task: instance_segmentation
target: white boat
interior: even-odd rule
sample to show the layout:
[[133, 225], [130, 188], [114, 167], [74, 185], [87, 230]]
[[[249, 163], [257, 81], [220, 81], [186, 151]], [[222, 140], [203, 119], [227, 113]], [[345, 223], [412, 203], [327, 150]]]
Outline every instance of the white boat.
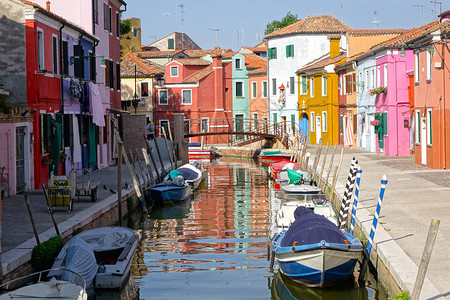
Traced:
[[[0, 296], [0, 300], [15, 299], [63, 299], [86, 300], [88, 299], [88, 295], [86, 291], [86, 283], [82, 276], [72, 271], [63, 269], [55, 270], [46, 270], [15, 279], [0, 286], [0, 289], [5, 292]], [[60, 276], [51, 277], [49, 280], [47, 274], [51, 271], [57, 272]]]
[[[53, 266], [55, 268], [69, 268], [81, 274], [88, 284], [92, 282], [94, 287], [100, 289], [109, 289], [120, 288], [128, 277], [130, 272], [131, 263], [139, 240], [138, 236], [133, 230], [123, 227], [101, 227], [82, 232], [79, 234], [66, 244], [58, 256]], [[92, 274], [96, 277], [92, 281]], [[85, 241], [85, 246], [82, 245]], [[71, 243], [74, 239], [76, 241]], [[77, 245], [75, 248], [73, 244]]]
[[279, 233], [284, 230], [287, 230], [295, 220], [295, 216], [294, 211], [300, 206], [302, 206], [310, 209], [316, 214], [322, 215], [329, 220], [334, 224], [337, 225], [337, 219], [334, 211], [328, 200], [328, 196], [324, 194], [310, 195], [305, 194], [299, 197], [294, 200], [284, 201], [281, 205], [276, 215], [276, 219], [275, 219], [277, 231], [276, 233]]
[[303, 184], [289, 184], [287, 185], [282, 185], [281, 188], [286, 194], [317, 194], [321, 192], [321, 189], [316, 186]]
[[204, 178], [203, 173], [207, 171], [205, 170], [201, 170], [199, 167], [199, 163], [196, 161], [191, 164], [192, 163], [188, 163], [181, 166], [177, 169], [182, 174], [185, 181], [187, 183], [194, 189], [197, 189], [200, 183], [203, 179]]
[[291, 177], [298, 177], [298, 175], [300, 175], [302, 184], [309, 185], [313, 184], [312, 183], [312, 176], [310, 171], [306, 170], [299, 170], [283, 169], [278, 172], [278, 177], [277, 181], [281, 184], [289, 184], [289, 183], [293, 178]]

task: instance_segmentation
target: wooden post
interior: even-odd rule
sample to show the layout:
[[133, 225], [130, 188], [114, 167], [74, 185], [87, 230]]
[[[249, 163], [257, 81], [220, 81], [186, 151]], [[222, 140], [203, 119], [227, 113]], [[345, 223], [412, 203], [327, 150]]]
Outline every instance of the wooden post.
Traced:
[[294, 156], [295, 149], [297, 141], [297, 137], [295, 134], [293, 144], [291, 150], [290, 160], [292, 161]]
[[36, 240], [37, 244], [39, 245], [40, 243], [38, 231], [36, 227], [33, 215], [31, 209], [28, 199], [28, 195], [26, 195], [24, 196], [27, 207], [29, 214], [32, 225]]
[[150, 177], [150, 183], [151, 185], [156, 183], [154, 178], [153, 175], [153, 171], [151, 169], [150, 162], [148, 157], [147, 150], [144, 148], [142, 148], [142, 152], [145, 162], [145, 163], [147, 167], [148, 173]]
[[118, 196], [117, 202], [118, 200], [118, 205], [119, 225], [123, 227], [123, 223], [122, 202], [122, 176], [123, 156], [123, 142], [119, 140], [118, 145], [118, 184], [117, 188]]
[[308, 165], [309, 161], [310, 155], [309, 156], [307, 152], [306, 154], [305, 161], [305, 170], [306, 170], [310, 169]]
[[[141, 186], [142, 188], [142, 184], [137, 172], [134, 160], [132, 151], [130, 149], [129, 154], [130, 152], [130, 158], [132, 159], [131, 163], [129, 160], [129, 165], [130, 165], [133, 171], [133, 173], [136, 178], [140, 188]], [[127, 155], [127, 161], [128, 159], [128, 154], [125, 148], [123, 152], [126, 157]]]
[[148, 185], [148, 177], [145, 173], [141, 165], [141, 159], [139, 157], [139, 152], [137, 148], [135, 148], [136, 157], [136, 161], [138, 165], [138, 168], [142, 177], [143, 181], [143, 184], [146, 188]]
[[340, 161], [338, 165], [337, 167], [336, 165], [335, 171], [333, 177], [332, 185], [330, 193], [330, 201], [332, 201], [333, 200], [335, 187], [336, 186], [338, 173], [341, 167], [343, 158], [344, 148], [344, 146], [341, 151]]
[[321, 155], [322, 149], [322, 139], [320, 139], [320, 145], [316, 155], [316, 159], [314, 160], [313, 173], [313, 178], [316, 183], [318, 178], [317, 170], [319, 163]]
[[322, 184], [322, 181], [324, 181], [323, 178], [323, 174], [326, 162], [329, 146], [329, 141], [327, 141], [327, 143], [326, 147], [323, 161], [320, 175], [319, 180], [319, 188]]
[[159, 148], [158, 143], [156, 137], [154, 140], [155, 147], [157, 151], [157, 153], [161, 166], [161, 173], [165, 173], [164, 163], [163, 162], [161, 154]]
[[431, 256], [433, 249], [439, 226], [440, 222], [441, 221], [433, 219], [430, 226], [425, 246], [419, 267], [418, 273], [412, 294], [411, 300], [418, 300], [421, 292], [422, 287], [425, 277]]
[[335, 144], [334, 147], [332, 156], [330, 162], [327, 174], [327, 176], [326, 180], [324, 184], [324, 190], [327, 185], [328, 185], [328, 181], [330, 176], [331, 170], [332, 172], [332, 167], [335, 155], [336, 154], [337, 144]]
[[168, 125], [169, 131], [168, 129], [169, 138], [171, 142], [172, 148], [172, 152], [175, 168], [176, 170], [177, 166], [177, 160], [174, 149], [174, 143], [171, 130], [170, 129], [171, 125], [170, 127], [170, 121], [168, 121]]
[[156, 173], [156, 175], [158, 179], [157, 181], [160, 182], [161, 180], [161, 175], [157, 166], [156, 162], [154, 158], [150, 144], [150, 141], [145, 139], [145, 135], [144, 134], [144, 138], [146, 141], [147, 150], [148, 150], [152, 163]]
[[44, 195], [46, 199], [47, 205], [49, 209], [49, 211], [53, 224], [55, 228], [55, 230], [58, 236], [61, 236], [60, 233], [57, 223], [54, 217], [53, 210], [53, 209], [50, 204], [48, 197], [47, 190], [44, 184], [42, 184], [43, 192], [44, 190]]
[[167, 137], [166, 132], [164, 127], [162, 127], [163, 134], [164, 136], [164, 140], [168, 155], [171, 165], [172, 169], [175, 169], [174, 163], [172, 159], [172, 155], [171, 155], [169, 147], [167, 141]]

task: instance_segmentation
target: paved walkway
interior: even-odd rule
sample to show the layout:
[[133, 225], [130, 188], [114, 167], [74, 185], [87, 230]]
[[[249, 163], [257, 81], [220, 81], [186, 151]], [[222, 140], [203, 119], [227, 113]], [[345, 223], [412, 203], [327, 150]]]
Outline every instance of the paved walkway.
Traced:
[[[440, 225], [427, 273], [427, 277], [431, 283], [427, 281], [421, 296], [424, 299], [444, 297], [450, 299], [450, 258], [448, 252], [450, 248], [450, 170], [434, 170], [415, 165], [413, 156], [391, 157], [349, 149], [345, 149], [343, 162], [338, 179], [339, 184], [338, 192], [343, 193], [352, 157], [357, 159], [362, 170], [357, 216], [365, 229], [369, 232], [377, 204], [382, 175], [387, 174], [388, 181], [382, 206], [375, 241], [382, 255], [389, 261], [388, 266], [397, 278], [412, 292], [427, 236], [432, 219], [440, 220]], [[316, 146], [308, 146], [308, 152], [312, 153], [311, 163], [317, 150]], [[327, 156], [328, 161], [325, 165], [325, 174], [328, 169], [332, 150], [331, 146]], [[341, 147], [338, 147], [333, 168], [338, 164]], [[319, 166], [322, 166], [323, 158], [321, 158]], [[407, 257], [402, 256], [402, 252], [406, 253]]]

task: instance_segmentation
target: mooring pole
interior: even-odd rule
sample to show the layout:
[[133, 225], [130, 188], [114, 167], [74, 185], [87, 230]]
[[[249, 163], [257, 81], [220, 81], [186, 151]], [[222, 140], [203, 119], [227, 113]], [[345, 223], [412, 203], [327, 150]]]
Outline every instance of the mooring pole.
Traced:
[[438, 230], [440, 222], [441, 221], [433, 219], [430, 226], [422, 257], [419, 267], [418, 273], [412, 294], [411, 300], [418, 300], [420, 295], [423, 284], [429, 263], [433, 249]]
[[372, 225], [371, 230], [366, 248], [369, 258], [375, 233], [381, 208], [382, 201], [384, 196], [385, 189], [388, 182], [387, 177], [386, 175], [383, 175], [381, 182], [380, 194], [379, 195], [376, 211], [374, 216]]
[[328, 152], [329, 148], [329, 141], [327, 141], [326, 149], [325, 150], [324, 157], [323, 161], [320, 175], [319, 180], [319, 187], [320, 187], [323, 180], [323, 174], [326, 162]]
[[352, 236], [354, 231], [354, 226], [356, 215], [357, 204], [359, 195], [360, 182], [362, 170], [358, 164], [356, 174], [356, 178], [355, 195], [353, 204], [352, 211], [351, 223], [349, 232]]
[[350, 170], [349, 171], [347, 180], [343, 197], [340, 211], [338, 221], [340, 229], [344, 229], [345, 225], [346, 227], [349, 206], [350, 200], [353, 194], [353, 190], [355, 181], [357, 164], [357, 162], [354, 157], [351, 162]]
[[166, 131], [164, 127], [162, 127], [163, 132], [164, 140], [168, 155], [169, 159], [169, 160], [171, 164], [172, 169], [175, 169], [175, 167], [174, 163], [172, 159], [172, 153], [171, 155], [169, 147], [168, 145]]
[[327, 187], [331, 171], [332, 171], [332, 167], [335, 155], [336, 154], [337, 144], [335, 144], [334, 147], [333, 153], [331, 158], [327, 174], [327, 177], [326, 177], [324, 189]]
[[155, 159], [153, 155], [151, 146], [150, 145], [150, 141], [145, 139], [147, 138], [145, 136], [144, 134], [144, 138], [146, 141], [147, 150], [148, 150], [152, 163], [156, 173], [157, 181], [157, 182], [155, 180], [155, 183], [158, 183], [161, 181], [161, 175], [157, 166]]
[[30, 218], [33, 229], [35, 236], [37, 244], [39, 245], [40, 243], [38, 231], [36, 227], [34, 219], [30, 205], [28, 199], [28, 195], [25, 195], [24, 198], [26, 203]]
[[52, 206], [50, 204], [50, 200], [49, 202], [47, 190], [44, 184], [42, 184], [43, 192], [44, 190], [44, 195], [46, 199], [46, 202], [48, 206], [50, 215], [56, 232], [58, 236], [61, 236], [60, 233], [57, 223], [54, 217], [53, 210]]
[[118, 184], [117, 189], [118, 197], [117, 202], [118, 200], [118, 205], [119, 225], [123, 227], [123, 223], [122, 202], [122, 180], [123, 152], [123, 142], [119, 140], [118, 145]]

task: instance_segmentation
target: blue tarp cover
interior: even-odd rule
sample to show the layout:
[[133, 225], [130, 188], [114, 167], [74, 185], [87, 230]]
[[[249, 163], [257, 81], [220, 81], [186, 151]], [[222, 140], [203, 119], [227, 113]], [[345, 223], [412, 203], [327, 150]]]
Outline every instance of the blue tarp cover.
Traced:
[[198, 173], [196, 171], [189, 168], [178, 168], [177, 171], [179, 171], [182, 175], [185, 180], [193, 180], [197, 178], [198, 177]]
[[329, 243], [339, 243], [343, 244], [347, 240], [345, 236], [338, 227], [322, 215], [315, 214], [311, 209], [301, 206], [300, 206], [294, 211], [295, 220], [286, 233], [280, 244], [283, 247], [293, 246], [293, 242], [297, 242], [297, 246], [303, 245], [314, 244], [318, 243], [324, 240]]

